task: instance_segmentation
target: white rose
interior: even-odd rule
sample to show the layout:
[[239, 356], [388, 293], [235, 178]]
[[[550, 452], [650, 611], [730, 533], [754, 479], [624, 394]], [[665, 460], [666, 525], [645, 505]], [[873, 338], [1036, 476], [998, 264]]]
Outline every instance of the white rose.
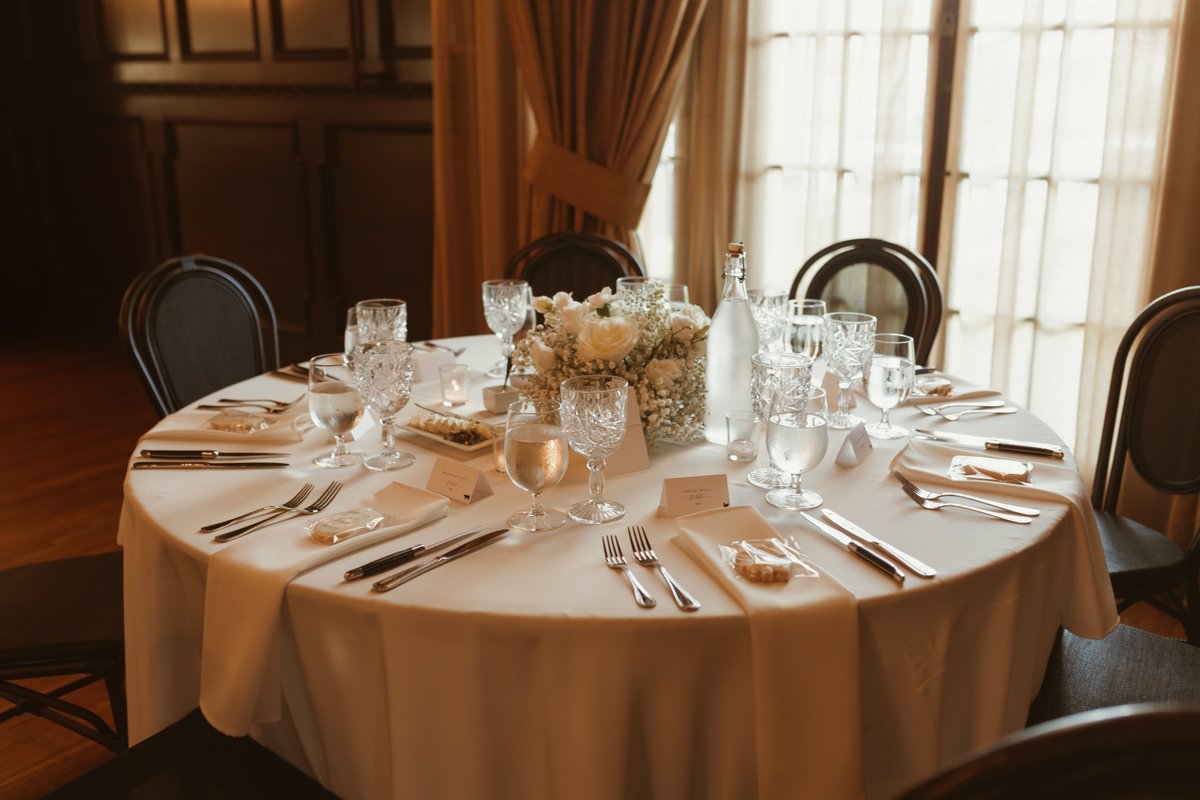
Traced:
[[560, 325], [563, 331], [572, 335], [578, 334], [582, 329], [592, 313], [589, 305], [572, 301], [560, 311]]
[[578, 356], [583, 361], [616, 361], [622, 359], [636, 344], [639, 333], [637, 322], [625, 317], [591, 318], [578, 335], [576, 343]]
[[534, 299], [533, 306], [536, 312], [544, 315], [550, 311], [553, 306], [551, 298], [544, 296], [540, 296]]
[[612, 290], [608, 287], [604, 287], [600, 292], [590, 295], [587, 299], [587, 304], [591, 309], [598, 310], [608, 304], [612, 298]]
[[649, 380], [666, 388], [670, 388], [682, 374], [682, 370], [677, 360], [673, 359], [652, 359], [645, 368], [645, 375]]
[[671, 331], [675, 339], [685, 344], [690, 343], [696, 332], [697, 325], [695, 321], [691, 316], [681, 313], [673, 313], [669, 320]]
[[540, 341], [536, 341], [532, 344], [531, 351], [531, 358], [534, 366], [540, 372], [547, 372], [551, 370], [556, 366], [558, 357], [556, 351], [552, 348]]
[[571, 296], [569, 293], [560, 291], [553, 296], [552, 302], [554, 307], [560, 311], [573, 301]]

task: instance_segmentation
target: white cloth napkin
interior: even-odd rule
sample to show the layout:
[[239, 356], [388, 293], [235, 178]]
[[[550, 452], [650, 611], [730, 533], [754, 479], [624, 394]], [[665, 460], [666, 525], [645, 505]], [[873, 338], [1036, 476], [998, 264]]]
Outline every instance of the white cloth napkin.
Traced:
[[[677, 518], [680, 546], [709, 573], [742, 608], [749, 619], [755, 684], [746, 688], [746, 703], [754, 703], [759, 797], [858, 797], [863, 795], [857, 608], [855, 596], [826, 573], [817, 578], [794, 578], [787, 583], [761, 584], [739, 579], [720, 557], [719, 546], [735, 540], [769, 538], [779, 535], [753, 507], [740, 506], [691, 514]], [[844, 721], [840, 727], [811, 725], [809, 720]]]
[[275, 444], [299, 443], [313, 426], [303, 405], [299, 410], [292, 413], [275, 415], [278, 419], [266, 429], [247, 433], [242, 433], [214, 430], [203, 427], [205, 422], [221, 412], [195, 409], [185, 409], [170, 415], [142, 437], [143, 440], [163, 439], [214, 443]]
[[[928, 396], [918, 396], [910, 395], [907, 402], [913, 405], [934, 405], [938, 404], [992, 398], [999, 396], [1000, 392], [994, 389], [974, 385], [956, 377], [938, 375], [951, 381], [953, 393], [949, 396], [932, 395]], [[926, 376], [916, 376], [918, 380]]]
[[995, 495], [1013, 498], [1015, 502], [1033, 506], [1038, 501], [1068, 506], [1068, 521], [1075, 544], [1072, 573], [1075, 589], [1067, 594], [1069, 598], [1064, 623], [1070, 630], [1084, 637], [1102, 638], [1116, 626], [1118, 619], [1104, 554], [1089, 493], [1073, 464], [1045, 458], [1029, 458], [1016, 454], [989, 454], [1033, 463], [1030, 485], [985, 481], [953, 481], [947, 474], [951, 459], [957, 455], [981, 456], [979, 448], [964, 448], [930, 440], [914, 439], [892, 460], [891, 471], [901, 473], [923, 488], [989, 496]]
[[397, 485], [396, 489], [408, 495], [406, 518], [397, 523], [332, 545], [316, 542], [305, 533], [302, 518], [265, 528], [220, 547], [209, 559], [206, 582], [200, 705], [209, 723], [230, 736], [247, 735], [252, 722], [271, 722], [280, 718], [278, 648], [282, 603], [287, 584], [298, 575], [321, 564], [444, 517], [450, 508], [447, 498], [410, 486]]

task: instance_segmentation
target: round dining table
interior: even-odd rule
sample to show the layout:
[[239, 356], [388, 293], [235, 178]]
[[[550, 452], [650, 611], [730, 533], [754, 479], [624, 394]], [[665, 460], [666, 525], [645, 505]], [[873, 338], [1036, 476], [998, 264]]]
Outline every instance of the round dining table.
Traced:
[[[874, 443], [857, 458], [841, 458], [846, 431], [831, 431], [828, 454], [803, 480], [829, 508], [937, 570], [931, 579], [910, 572], [899, 583], [818, 530], [797, 512], [773, 508], [746, 475], [767, 462], [730, 462], [721, 444], [660, 442], [609, 463], [605, 494], [626, 506], [624, 519], [596, 527], [571, 522], [551, 532], [509, 531], [486, 546], [386, 592], [372, 591], [373, 579], [346, 581], [345, 571], [398, 550], [470, 531], [498, 529], [530, 500], [499, 471], [491, 447], [467, 451], [402, 428], [397, 441], [417, 459], [405, 470], [323, 469], [312, 460], [332, 447], [330, 435], [307, 424], [304, 399], [264, 432], [219, 434], [204, 427], [216, 412], [195, 407], [220, 397], [292, 400], [307, 389], [292, 377], [269, 372], [222, 390], [164, 419], [144, 437], [130, 461], [118, 539], [124, 550], [127, 675], [131, 742], [146, 738], [199, 706], [214, 726], [232, 735], [250, 734], [343, 798], [661, 798], [890, 797], [962, 754], [1023, 727], [1059, 628], [1099, 639], [1118, 622], [1092, 512], [1069, 450], [1063, 459], [992, 453], [977, 447], [913, 437]], [[913, 429], [1062, 443], [1051, 429], [1027, 411], [946, 420], [906, 403], [892, 413], [892, 422]], [[789, 539], [815, 570], [769, 586], [742, 579], [723, 560], [721, 545], [773, 537]], [[1038, 509], [1030, 524], [1018, 524], [954, 508], [923, 509], [901, 490], [892, 469], [902, 470], [928, 488], [958, 489]], [[334, 480], [342, 487], [325, 510], [290, 517], [223, 544], [200, 528], [259, 506], [282, 502], [310, 483], [309, 503]], [[273, 451], [280, 468], [133, 469], [143, 448]], [[953, 456], [1015, 456], [1033, 465], [1030, 487], [951, 482], [944, 473]], [[481, 389], [499, 382], [484, 375], [499, 356], [496, 338], [443, 339], [472, 370], [467, 403], [453, 412], [489, 422], [503, 421], [482, 407]], [[386, 504], [391, 514], [381, 528], [335, 543], [316, 541], [308, 530], [318, 518]], [[681, 609], [656, 571], [633, 562], [628, 527], [642, 527], [662, 564], [701, 605], [695, 612]], [[436, 367], [454, 356], [418, 347], [418, 379], [402, 421], [441, 402]], [[637, 578], [658, 601], [652, 609], [638, 606], [623, 575], [605, 563], [604, 536], [615, 535]], [[563, 510], [588, 495], [586, 470], [574, 462], [565, 480], [544, 494], [545, 505]], [[669, 515], [691, 482], [701, 481], [716, 507], [680, 516]], [[364, 422], [351, 446], [369, 455], [380, 448], [379, 430]], [[871, 419], [879, 413], [860, 395], [858, 412]], [[635, 445], [642, 431], [634, 424], [625, 437]]]

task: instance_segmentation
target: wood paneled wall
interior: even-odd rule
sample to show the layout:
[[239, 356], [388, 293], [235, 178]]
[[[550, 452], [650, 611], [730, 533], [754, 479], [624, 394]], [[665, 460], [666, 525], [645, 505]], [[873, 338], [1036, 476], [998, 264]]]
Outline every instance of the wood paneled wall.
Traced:
[[[408, 300], [410, 337], [430, 336], [432, 237], [432, 111], [428, 0], [7, 0], [0, 4], [0, 231], [6, 245], [3, 333], [9, 339], [65, 323], [114, 338], [121, 294], [135, 275], [174, 255], [200, 251], [233, 260], [262, 280], [276, 306], [284, 359], [293, 360], [340, 346], [345, 307], [367, 296], [398, 296]], [[46, 314], [46, 298], [52, 298], [60, 313]]]

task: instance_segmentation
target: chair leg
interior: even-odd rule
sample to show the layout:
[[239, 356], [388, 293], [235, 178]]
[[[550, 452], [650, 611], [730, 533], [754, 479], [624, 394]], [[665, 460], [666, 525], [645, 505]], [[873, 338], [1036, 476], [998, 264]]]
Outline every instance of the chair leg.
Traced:
[[117, 743], [123, 751], [128, 747], [127, 713], [123, 663], [119, 665], [110, 672], [104, 678], [109, 697], [114, 730]]

